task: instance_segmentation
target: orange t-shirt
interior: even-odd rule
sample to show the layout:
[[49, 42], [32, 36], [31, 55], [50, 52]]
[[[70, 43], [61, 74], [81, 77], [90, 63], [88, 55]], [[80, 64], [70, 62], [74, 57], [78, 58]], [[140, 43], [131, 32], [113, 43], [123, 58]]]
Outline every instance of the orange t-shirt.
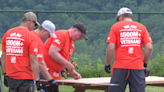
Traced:
[[30, 65], [30, 58], [29, 56], [30, 54], [37, 55], [38, 51], [37, 42], [34, 38], [30, 31], [28, 29], [19, 27], [16, 27], [11, 29], [6, 32], [2, 39], [2, 51], [5, 51], [6, 53], [6, 63], [5, 65], [6, 75], [14, 79], [29, 79], [33, 80], [34, 79], [34, 75]]
[[46, 63], [46, 64], [50, 71], [60, 73], [64, 68], [64, 66], [53, 60], [49, 54], [47, 53], [49, 53], [49, 49], [51, 45], [51, 44], [55, 45], [61, 49], [59, 53], [60, 53], [62, 57], [68, 61], [70, 60], [72, 54], [73, 54], [75, 47], [74, 43], [70, 38], [69, 31], [67, 30], [59, 30], [55, 32], [55, 33], [57, 37], [58, 38], [54, 38], [50, 37], [49, 40], [48, 38], [44, 45], [44, 60]]
[[153, 43], [145, 26], [137, 22], [133, 21], [120, 21], [122, 22], [115, 23], [112, 27], [110, 31], [106, 42], [108, 43], [112, 43], [116, 44], [115, 59], [113, 66], [113, 68], [133, 69], [144, 69], [143, 64], [143, 54], [142, 45], [144, 45], [148, 43]]
[[30, 32], [33, 34], [35, 38], [38, 42], [38, 53], [37, 58], [38, 56], [38, 61], [43, 61], [44, 60], [43, 53], [44, 44], [39, 34], [38, 34], [34, 31]]

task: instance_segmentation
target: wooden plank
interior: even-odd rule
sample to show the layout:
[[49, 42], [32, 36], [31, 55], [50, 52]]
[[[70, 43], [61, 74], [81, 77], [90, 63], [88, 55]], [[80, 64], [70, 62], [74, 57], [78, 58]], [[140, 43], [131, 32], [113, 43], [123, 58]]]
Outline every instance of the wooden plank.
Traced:
[[[69, 79], [57, 80], [55, 81], [59, 84], [57, 85], [66, 85], [79, 86], [83, 86], [87, 85], [92, 86], [97, 86], [93, 84], [96, 83], [105, 84], [109, 84], [111, 77], [99, 77], [97, 78], [84, 78], [76, 80], [74, 79]], [[150, 77], [146, 77], [146, 85], [155, 85], [159, 84], [160, 85], [164, 85], [164, 77], [152, 76], [148, 76]], [[45, 80], [41, 80], [41, 81], [43, 84], [47, 84], [49, 83]], [[98, 85], [101, 86], [103, 85]], [[92, 84], [94, 85], [91, 85]]]
[[[72, 85], [76, 86], [74, 85], [79, 86], [86, 86], [84, 85], [94, 86], [98, 85], [100, 83], [99, 87], [100, 86], [103, 86], [107, 84], [108, 85], [110, 81], [110, 77], [100, 77], [96, 78], [84, 78], [76, 80], [74, 79], [70, 79], [56, 80], [57, 84], [60, 85]], [[44, 80], [41, 80], [42, 84], [46, 84], [48, 83]]]
[[109, 83], [111, 78], [112, 77], [99, 77], [97, 78], [84, 78], [76, 80], [74, 79], [67, 79], [61, 80], [57, 80], [57, 82], [64, 82], [62, 81], [66, 82], [79, 83], [77, 82], [82, 83]]
[[146, 84], [164, 84], [164, 77], [152, 76], [148, 76], [150, 77], [146, 77]]
[[[75, 91], [74, 92], [85, 92], [86, 89], [101, 90], [105, 90], [103, 91], [107, 92], [108, 88], [108, 86], [73, 86], [74, 89], [75, 87]], [[79, 91], [79, 90], [80, 90], [81, 91]]]
[[[78, 80], [72, 79], [56, 80], [57, 84], [60, 85], [64, 85], [73, 86], [73, 88], [75, 88], [74, 92], [85, 92], [86, 89], [103, 90], [106, 92], [108, 91], [108, 86], [106, 85], [93, 85], [93, 83], [102, 84], [109, 84], [109, 82], [111, 78], [112, 77], [99, 77], [97, 78], [83, 78]], [[150, 77], [146, 77], [146, 85], [156, 86], [160, 86], [164, 87], [164, 77], [152, 76], [148, 76]], [[49, 83], [45, 80], [41, 80], [41, 83], [43, 84], [47, 84]]]

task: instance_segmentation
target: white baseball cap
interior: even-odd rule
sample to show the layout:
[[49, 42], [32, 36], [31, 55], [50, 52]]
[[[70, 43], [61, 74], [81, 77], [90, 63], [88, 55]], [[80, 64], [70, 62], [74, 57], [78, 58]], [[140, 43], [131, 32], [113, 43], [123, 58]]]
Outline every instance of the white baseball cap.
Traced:
[[132, 12], [129, 8], [125, 7], [124, 7], [120, 9], [117, 14], [117, 18], [116, 21], [118, 21], [118, 17], [123, 14], [127, 13], [132, 14]]
[[56, 26], [55, 28], [55, 24], [48, 20], [45, 20], [41, 25], [43, 28], [50, 32], [50, 34], [53, 38], [57, 38], [57, 37], [54, 32], [55, 32]]

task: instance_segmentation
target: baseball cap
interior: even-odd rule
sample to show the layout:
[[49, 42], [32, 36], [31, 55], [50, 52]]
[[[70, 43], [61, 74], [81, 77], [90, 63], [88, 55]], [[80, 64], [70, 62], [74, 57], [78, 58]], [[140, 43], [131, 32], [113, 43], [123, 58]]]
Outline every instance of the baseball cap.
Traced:
[[78, 29], [81, 33], [83, 38], [86, 38], [84, 39], [88, 40], [87, 34], [86, 36], [88, 30], [87, 29], [86, 25], [80, 22], [75, 24], [74, 23], [73, 27]]
[[125, 7], [124, 7], [120, 9], [117, 14], [117, 18], [116, 21], [118, 21], [118, 17], [123, 14], [127, 13], [132, 14], [132, 12], [129, 8]]
[[48, 31], [49, 31], [50, 35], [54, 38], [58, 38], [57, 37], [54, 33], [56, 28], [55, 25], [55, 24], [48, 20], [45, 20], [41, 25], [42, 27]]
[[37, 21], [37, 17], [35, 13], [31, 12], [26, 12], [28, 13], [25, 13], [22, 19], [25, 18], [27, 18], [25, 19], [31, 21], [35, 22], [36, 25], [40, 25]]

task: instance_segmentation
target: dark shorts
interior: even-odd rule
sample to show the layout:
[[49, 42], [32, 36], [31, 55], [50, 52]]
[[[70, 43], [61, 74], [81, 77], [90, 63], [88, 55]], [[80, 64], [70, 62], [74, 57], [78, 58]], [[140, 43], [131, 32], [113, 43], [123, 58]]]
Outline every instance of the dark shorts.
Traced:
[[30, 85], [34, 85], [34, 81], [32, 80], [21, 80], [13, 79], [9, 77], [6, 77], [8, 84], [9, 88], [9, 92], [29, 92], [29, 89]]
[[[59, 90], [58, 85], [55, 90], [52, 86], [47, 86], [47, 84], [42, 84], [42, 89], [46, 92], [59, 92]], [[40, 74], [40, 79], [46, 80], [41, 73]]]
[[114, 69], [113, 73], [113, 77], [112, 75], [110, 83], [117, 84], [119, 84], [119, 86], [109, 86], [108, 91], [109, 92], [125, 92], [126, 85], [129, 83], [129, 86], [130, 92], [145, 92], [145, 85], [146, 87], [145, 82], [145, 75], [144, 70], [140, 70], [124, 69]]

